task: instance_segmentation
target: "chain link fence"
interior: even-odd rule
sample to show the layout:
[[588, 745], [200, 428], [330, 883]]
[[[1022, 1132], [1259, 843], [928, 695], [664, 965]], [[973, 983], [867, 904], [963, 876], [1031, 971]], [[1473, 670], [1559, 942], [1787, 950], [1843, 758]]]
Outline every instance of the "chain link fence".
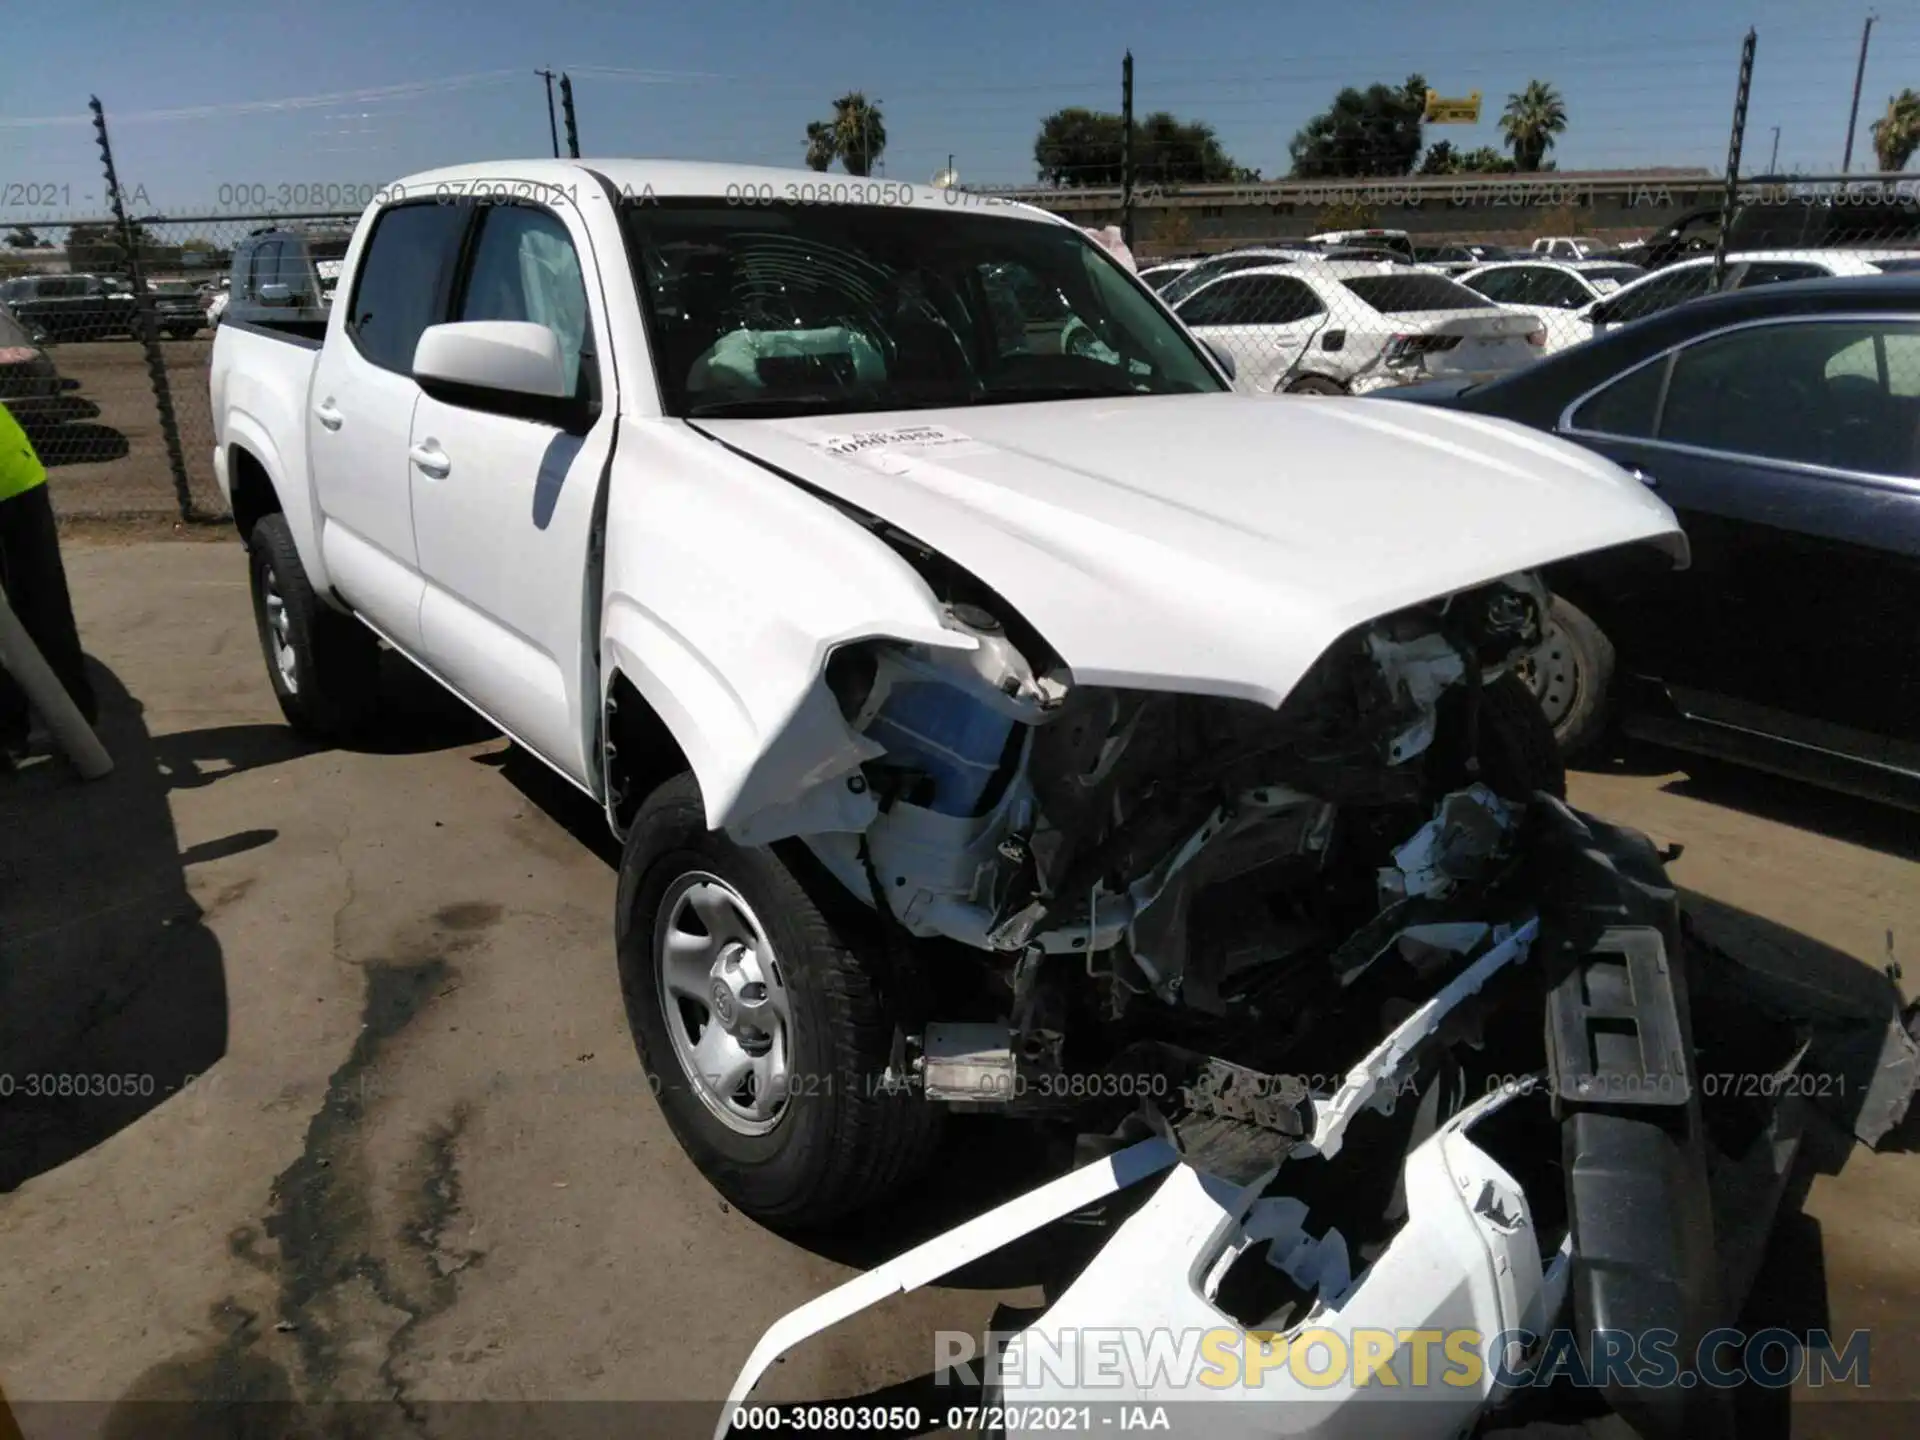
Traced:
[[233, 247], [259, 228], [351, 225], [358, 212], [308, 212], [297, 215], [234, 215], [145, 218], [132, 223], [139, 264], [132, 265], [117, 222], [105, 219], [66, 222], [65, 243], [0, 250], [0, 397], [20, 419], [49, 471], [56, 507], [64, 517], [135, 518], [176, 513], [193, 520], [221, 518], [221, 502], [213, 472], [214, 437], [208, 390], [213, 336], [224, 304]]

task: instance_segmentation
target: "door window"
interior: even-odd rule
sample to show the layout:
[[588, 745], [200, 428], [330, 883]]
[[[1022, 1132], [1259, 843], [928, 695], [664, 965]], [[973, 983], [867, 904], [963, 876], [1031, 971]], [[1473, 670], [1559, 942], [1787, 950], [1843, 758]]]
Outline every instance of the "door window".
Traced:
[[1563, 271], [1537, 267], [1533, 276], [1529, 304], [1566, 309], [1578, 309], [1589, 303], [1591, 297], [1586, 287], [1575, 277]]
[[1298, 280], [1276, 276], [1231, 276], [1199, 293], [1180, 309], [1181, 318], [1190, 326], [1261, 325], [1286, 325], [1320, 314], [1323, 308], [1310, 288]]
[[452, 268], [471, 207], [430, 203], [396, 205], [377, 218], [357, 274], [346, 328], [361, 355], [372, 364], [410, 376], [414, 351], [422, 331], [444, 315]]
[[1658, 427], [1658, 439], [1738, 455], [1888, 475], [1913, 476], [1920, 431], [1920, 323], [1887, 320], [1789, 323], [1753, 327], [1706, 339], [1677, 353]]
[[1671, 268], [1620, 292], [1606, 303], [1607, 323], [1623, 323], [1656, 313], [1707, 293], [1712, 280], [1711, 265], [1700, 264]]
[[1824, 267], [1806, 262], [1776, 261], [1757, 261], [1746, 264], [1738, 286], [1743, 289], [1762, 285], [1824, 277], [1830, 274]]
[[587, 298], [581, 262], [564, 225], [552, 212], [525, 205], [502, 205], [485, 209], [457, 317], [462, 321], [503, 320], [541, 324], [554, 333], [565, 361], [569, 393], [577, 393], [588, 332]]
[[1525, 304], [1530, 267], [1511, 267], [1495, 270], [1461, 282], [1491, 301], [1501, 304]]
[[1661, 393], [1668, 366], [1664, 359], [1641, 366], [1594, 395], [1573, 412], [1569, 423], [1571, 429], [1594, 434], [1627, 438], [1649, 438], [1653, 436]]
[[279, 259], [283, 244], [280, 240], [264, 241], [257, 246], [252, 255], [248, 274], [246, 300], [257, 300], [262, 285], [276, 282], [278, 278]]

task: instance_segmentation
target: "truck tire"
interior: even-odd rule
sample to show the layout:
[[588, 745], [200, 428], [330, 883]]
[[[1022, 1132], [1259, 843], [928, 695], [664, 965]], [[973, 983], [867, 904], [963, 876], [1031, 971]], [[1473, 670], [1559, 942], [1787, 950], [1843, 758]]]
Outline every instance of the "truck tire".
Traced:
[[1616, 664], [1615, 647], [1591, 617], [1563, 597], [1553, 597], [1544, 642], [1529, 663], [1527, 680], [1550, 723], [1563, 755], [1575, 759], [1595, 746], [1607, 732], [1610, 714], [1609, 697]]
[[379, 644], [373, 634], [352, 618], [326, 605], [313, 593], [284, 516], [273, 512], [256, 521], [248, 539], [249, 567], [256, 626], [275, 695], [287, 724], [305, 736], [330, 742], [351, 738], [365, 730], [379, 706]]
[[1509, 670], [1483, 689], [1479, 719], [1479, 758], [1487, 785], [1505, 797], [1522, 800], [1541, 790], [1563, 800], [1566, 794], [1566, 769], [1559, 743], [1534, 693], [1520, 676]]
[[619, 873], [616, 936], [620, 978], [629, 1025], [648, 1081], [677, 1140], [714, 1187], [739, 1210], [766, 1224], [797, 1230], [825, 1225], [887, 1197], [921, 1172], [937, 1147], [942, 1111], [915, 1092], [891, 1092], [882, 1085], [896, 1027], [876, 988], [863, 937], [815, 903], [794, 867], [774, 848], [745, 848], [708, 828], [698, 785], [689, 773], [661, 785], [640, 807], [626, 840]]

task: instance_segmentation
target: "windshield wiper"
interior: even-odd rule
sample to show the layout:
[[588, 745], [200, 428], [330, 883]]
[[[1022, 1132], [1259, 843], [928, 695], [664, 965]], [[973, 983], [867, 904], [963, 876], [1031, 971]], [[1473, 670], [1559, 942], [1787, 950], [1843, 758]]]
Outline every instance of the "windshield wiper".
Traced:
[[785, 394], [737, 397], [732, 399], [699, 402], [688, 405], [685, 411], [687, 418], [715, 418], [757, 416], [776, 416], [780, 414], [858, 413], [897, 408], [894, 402], [877, 398], [827, 394]]
[[1150, 393], [1123, 386], [1062, 385], [1030, 386], [990, 390], [973, 398], [972, 404], [1032, 403], [1045, 401], [1096, 398], [1131, 398]]

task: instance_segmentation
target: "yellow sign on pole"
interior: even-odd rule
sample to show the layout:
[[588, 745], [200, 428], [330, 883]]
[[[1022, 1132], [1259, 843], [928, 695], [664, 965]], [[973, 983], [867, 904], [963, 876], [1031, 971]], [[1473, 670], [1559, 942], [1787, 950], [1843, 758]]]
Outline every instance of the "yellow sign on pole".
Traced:
[[1426, 102], [1423, 119], [1427, 124], [1478, 124], [1481, 111], [1481, 93], [1476, 91], [1464, 98], [1444, 98], [1430, 88], [1426, 93]]

